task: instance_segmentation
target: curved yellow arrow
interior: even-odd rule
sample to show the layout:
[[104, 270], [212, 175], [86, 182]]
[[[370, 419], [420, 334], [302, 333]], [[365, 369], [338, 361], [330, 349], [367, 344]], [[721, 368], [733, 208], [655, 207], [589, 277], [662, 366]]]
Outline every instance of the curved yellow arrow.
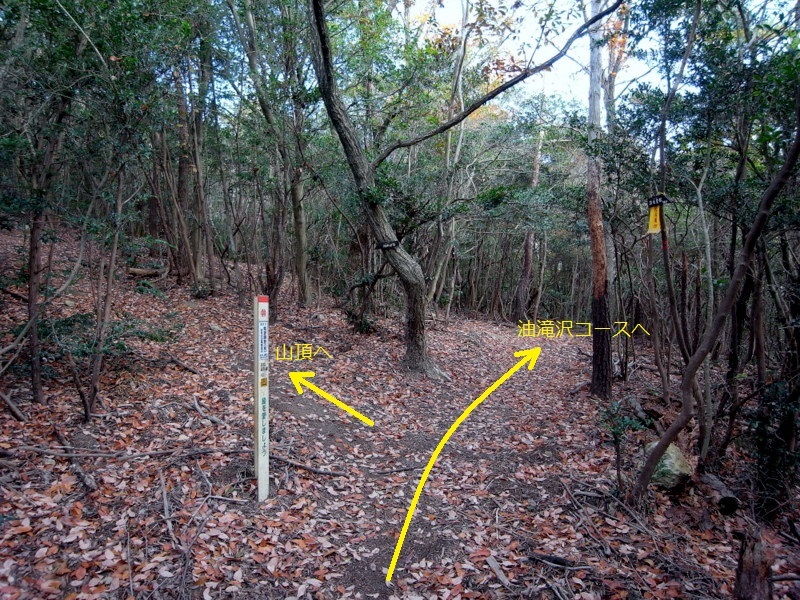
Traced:
[[514, 352], [514, 357], [522, 357], [518, 362], [497, 380], [465, 409], [444, 435], [435, 449], [428, 462], [418, 484], [398, 540], [394, 552], [386, 577], [386, 582], [390, 583], [404, 541], [423, 488], [436, 460], [447, 442], [461, 424], [471, 413], [478, 406], [517, 371], [527, 364], [529, 371], [533, 369], [541, 352], [541, 347]]
[[323, 398], [333, 403], [340, 408], [362, 421], [369, 426], [374, 426], [374, 421], [365, 416], [359, 412], [318, 387], [305, 378], [313, 378], [316, 372], [289, 372], [289, 377], [297, 390], [298, 394], [303, 394], [304, 391], [302, 386], [306, 386], [307, 388]]

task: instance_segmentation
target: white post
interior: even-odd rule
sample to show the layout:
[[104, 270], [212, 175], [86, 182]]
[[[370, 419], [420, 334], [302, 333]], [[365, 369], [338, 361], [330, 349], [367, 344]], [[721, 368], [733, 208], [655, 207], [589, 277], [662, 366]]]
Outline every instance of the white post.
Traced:
[[269, 494], [269, 330], [269, 296], [257, 296], [254, 300], [254, 452], [255, 468], [258, 484], [258, 502], [265, 500]]

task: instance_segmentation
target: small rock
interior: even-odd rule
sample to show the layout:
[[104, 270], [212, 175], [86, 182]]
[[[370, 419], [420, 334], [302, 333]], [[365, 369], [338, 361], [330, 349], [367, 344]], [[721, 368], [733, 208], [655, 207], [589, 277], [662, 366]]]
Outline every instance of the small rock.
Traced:
[[[670, 491], [678, 491], [690, 480], [692, 473], [692, 468], [682, 452], [675, 444], [670, 444], [658, 464], [651, 480], [651, 483], [657, 486]], [[654, 442], [647, 445], [646, 452], [649, 454], [658, 442]]]

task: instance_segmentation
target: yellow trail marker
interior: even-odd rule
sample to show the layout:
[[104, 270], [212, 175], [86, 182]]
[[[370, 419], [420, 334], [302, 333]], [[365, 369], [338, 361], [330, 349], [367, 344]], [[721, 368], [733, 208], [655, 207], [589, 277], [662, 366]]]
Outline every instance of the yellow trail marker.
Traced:
[[649, 219], [648, 234], [660, 233], [662, 228], [661, 221], [661, 217], [662, 205], [656, 205], [649, 208]]
[[289, 372], [289, 377], [297, 390], [298, 394], [303, 394], [304, 391], [302, 386], [306, 386], [310, 390], [325, 399], [331, 402], [343, 410], [362, 421], [369, 426], [374, 426], [374, 421], [365, 416], [359, 412], [318, 387], [305, 378], [313, 378], [316, 372]]
[[522, 357], [519, 361], [496, 381], [466, 408], [451, 426], [442, 438], [432, 454], [423, 472], [410, 505], [406, 518], [400, 533], [386, 577], [386, 583], [390, 582], [398, 560], [400, 552], [423, 488], [430, 473], [439, 455], [450, 438], [471, 413], [476, 408], [517, 371], [527, 364], [529, 371], [533, 369], [541, 352], [541, 347], [514, 352], [514, 357]]

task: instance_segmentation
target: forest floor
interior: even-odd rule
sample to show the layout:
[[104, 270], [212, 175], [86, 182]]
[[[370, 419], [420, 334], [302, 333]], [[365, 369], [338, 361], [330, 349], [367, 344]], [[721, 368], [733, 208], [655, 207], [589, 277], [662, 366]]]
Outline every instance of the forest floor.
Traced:
[[[113, 318], [165, 333], [161, 342], [130, 338], [106, 364], [96, 416], [86, 424], [71, 375], [59, 361], [48, 362], [44, 405], [32, 405], [22, 364], [0, 383], [31, 419], [21, 424], [4, 407], [0, 412], [0, 597], [13, 598], [718, 598], [731, 597], [739, 547], [733, 533], [750, 529], [749, 509], [724, 518], [694, 484], [676, 498], [653, 490], [646, 511], [633, 511], [618, 501], [611, 438], [602, 424], [602, 404], [579, 387], [590, 375], [590, 340], [517, 337], [517, 327], [461, 318], [430, 326], [430, 354], [452, 380], [436, 382], [402, 371], [402, 330], [399, 321], [379, 320], [376, 334], [357, 335], [330, 302], [300, 310], [284, 298], [279, 322], [270, 328], [271, 348], [314, 348], [312, 359], [271, 361], [270, 420], [272, 451], [270, 498], [257, 503], [252, 454], [252, 308], [249, 301], [223, 291], [201, 300], [164, 279], [157, 294], [137, 280], [120, 280]], [[472, 413], [447, 444], [427, 481], [390, 585], [384, 579], [422, 469], [436, 445], [463, 409], [517, 362], [514, 351], [535, 346], [543, 348], [534, 370], [520, 369]], [[626, 382], [615, 382], [615, 396], [635, 395], [644, 405], [658, 405], [658, 383], [645, 342], [638, 342], [639, 367]], [[299, 396], [289, 378], [289, 370], [316, 371], [315, 384], [375, 421], [371, 428], [309, 391]], [[85, 276], [50, 307], [51, 319], [92, 312], [91, 282]], [[764, 530], [775, 574], [800, 573], [798, 549], [770, 528]], [[21, 235], [0, 236], [0, 275], [10, 279], [24, 261]], [[24, 322], [24, 303], [8, 294], [0, 295], [0, 332]], [[651, 431], [631, 432], [626, 443], [626, 471], [635, 473]], [[776, 583], [778, 598], [800, 598], [796, 581]], [[66, 268], [78, 251], [69, 247], [53, 254]], [[731, 486], [745, 492], [746, 468]], [[24, 296], [25, 287], [5, 287]]]

